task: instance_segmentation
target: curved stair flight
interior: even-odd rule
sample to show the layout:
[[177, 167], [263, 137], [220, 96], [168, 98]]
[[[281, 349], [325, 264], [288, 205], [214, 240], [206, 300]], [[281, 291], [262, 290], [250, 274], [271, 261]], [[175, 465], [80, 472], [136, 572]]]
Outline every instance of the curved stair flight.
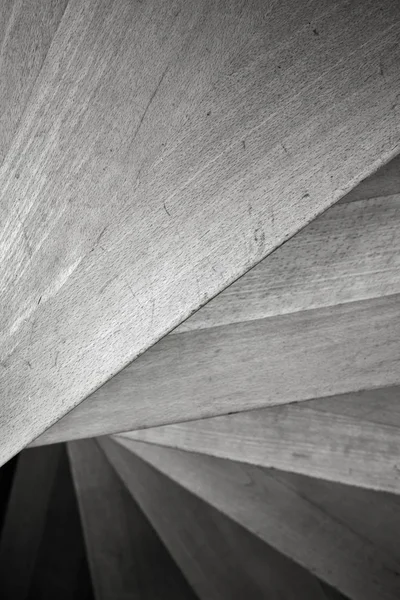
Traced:
[[0, 9], [0, 600], [390, 600], [400, 599], [400, 122], [400, 3], [393, 0], [217, 0], [3, 0]]

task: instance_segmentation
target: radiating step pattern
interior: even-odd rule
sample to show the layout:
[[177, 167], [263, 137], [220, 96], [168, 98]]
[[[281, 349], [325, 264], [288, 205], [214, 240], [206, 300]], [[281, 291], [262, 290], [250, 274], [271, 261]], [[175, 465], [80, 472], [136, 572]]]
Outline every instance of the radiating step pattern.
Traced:
[[0, 465], [38, 436], [37, 441], [0, 469], [0, 600], [398, 600], [400, 596], [400, 142], [400, 45], [400, 4], [391, 0], [286, 0], [282, 2], [225, 2], [158, 0], [3, 0], [0, 13]]
[[[35, 443], [41, 444], [214, 415], [335, 394], [350, 392], [400, 383], [400, 348], [396, 342], [399, 338], [400, 276], [400, 182], [396, 194], [388, 197], [359, 200], [331, 208], [248, 273], [201, 309], [163, 340], [106, 384], [42, 435]], [[392, 172], [399, 168], [399, 160], [393, 160]], [[378, 172], [372, 182], [381, 179]], [[397, 184], [393, 175], [390, 186]]]
[[132, 495], [138, 502], [158, 531], [200, 598], [204, 600], [223, 600], [260, 599], [264, 598], [292, 600], [327, 600], [317, 579], [272, 549], [240, 526], [157, 471], [140, 459], [131, 454], [126, 461], [128, 452], [114, 442], [104, 438], [101, 442], [102, 447]]
[[195, 595], [146, 518], [128, 492], [94, 440], [84, 440], [68, 444], [68, 451], [71, 462], [77, 496], [79, 501], [96, 600], [125, 600], [129, 598], [144, 600], [170, 599], [183, 600], [197, 600]]
[[[158, 0], [96, 0], [42, 1], [6, 0], [1, 10], [0, 38], [3, 46], [5, 93], [0, 95], [0, 112], [6, 141], [0, 175], [0, 439], [0, 462], [7, 460], [198, 309], [268, 255], [400, 150], [400, 114], [397, 109], [400, 80], [400, 5], [392, 0], [341, 0], [266, 2], [254, 0], [244, 8], [241, 0], [226, 2]], [[158, 415], [143, 414], [138, 398], [137, 416], [155, 425], [175, 420], [183, 406], [164, 407]], [[333, 390], [333, 381], [346, 380], [346, 373], [339, 370], [326, 385], [325, 395], [351, 389]], [[216, 391], [215, 411], [236, 410]], [[385, 312], [379, 302], [370, 318], [378, 331], [385, 327], [376, 316]], [[385, 368], [374, 375], [378, 385], [393, 384]], [[12, 120], [7, 114], [15, 96], [22, 99]], [[193, 345], [207, 343], [197, 332]], [[321, 334], [319, 319], [331, 318], [324, 312], [315, 318]], [[367, 347], [362, 332], [351, 331]], [[366, 373], [378, 367], [366, 362]], [[262, 402], [253, 389], [256, 407]], [[343, 359], [351, 362], [356, 355], [348, 354]], [[230, 338], [230, 326], [221, 334]], [[357, 210], [349, 203], [342, 210]], [[252, 329], [240, 333], [250, 338]]]
[[241, 411], [399, 384], [400, 380], [400, 294], [381, 298], [367, 300], [187, 333], [168, 336], [130, 365], [85, 401], [83, 405], [65, 418], [65, 429], [62, 421], [45, 435], [48, 441], [96, 435], [207, 417]]
[[[314, 501], [312, 494], [307, 495], [300, 489], [268, 470], [227, 460], [125, 440], [121, 442], [125, 447], [178, 483], [236, 521], [286, 556], [298, 563], [353, 600], [397, 599], [400, 592], [400, 567], [398, 553], [354, 528], [334, 511], [330, 512], [320, 501]], [[129, 458], [125, 453], [123, 458], [129, 463]], [[372, 515], [367, 513], [366, 524]], [[391, 509], [390, 515], [395, 516], [395, 510]]]
[[310, 600], [395, 600], [399, 593], [400, 551], [397, 542], [400, 536], [400, 499], [397, 495], [363, 489], [286, 472], [120, 438], [105, 437], [68, 443], [69, 469], [65, 447], [58, 445], [24, 451], [18, 460], [0, 542], [0, 586], [2, 597], [31, 600], [55, 597], [67, 600], [125, 600], [129, 598], [184, 598], [190, 600], [233, 600], [237, 599]]

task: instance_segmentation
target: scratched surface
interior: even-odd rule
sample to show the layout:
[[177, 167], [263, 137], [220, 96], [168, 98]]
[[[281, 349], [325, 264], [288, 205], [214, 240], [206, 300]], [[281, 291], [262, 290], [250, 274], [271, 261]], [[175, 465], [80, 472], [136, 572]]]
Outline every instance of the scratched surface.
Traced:
[[45, 59], [51, 43], [69, 0], [2, 0], [0, 7], [0, 130], [0, 165], [6, 156], [28, 101], [34, 85]]
[[400, 87], [399, 4], [391, 1], [307, 1], [227, 3], [160, 1], [141, 2], [99, 0], [69, 1], [0, 171], [0, 458], [3, 462], [222, 289], [232, 282], [400, 149], [398, 91]]

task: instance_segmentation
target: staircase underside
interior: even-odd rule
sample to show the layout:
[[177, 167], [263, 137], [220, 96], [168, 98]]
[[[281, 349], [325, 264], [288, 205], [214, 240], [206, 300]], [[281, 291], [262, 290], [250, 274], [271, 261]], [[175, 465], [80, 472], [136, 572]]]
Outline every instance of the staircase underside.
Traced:
[[400, 4], [391, 0], [303, 0], [231, 2], [160, 0], [4, 0], [0, 12], [0, 465], [0, 597], [15, 600], [125, 600], [129, 598], [207, 600], [397, 600], [400, 596], [400, 118]]
[[46, 9], [48, 0], [10, 0], [2, 4], [2, 95], [3, 159], [0, 173], [1, 325], [0, 417], [1, 461], [10, 457], [228, 285], [238, 278], [400, 150], [400, 116], [397, 105], [400, 86], [399, 5], [391, 0], [303, 2], [288, 0], [278, 4], [261, 1], [210, 5], [206, 0], [181, 3], [153, 0], [144, 3], [97, 0], [54, 0], [51, 14]]

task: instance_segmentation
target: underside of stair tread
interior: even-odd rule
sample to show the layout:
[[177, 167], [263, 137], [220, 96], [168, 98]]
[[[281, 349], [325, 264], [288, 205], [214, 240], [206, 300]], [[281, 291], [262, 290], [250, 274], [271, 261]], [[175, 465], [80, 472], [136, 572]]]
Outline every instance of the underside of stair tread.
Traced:
[[0, 12], [0, 600], [400, 600], [400, 3], [392, 0], [235, 0], [216, 2], [196, 0], [2, 0]]
[[[399, 151], [399, 113], [395, 110], [400, 80], [399, 6], [390, 0], [383, 0], [378, 7], [373, 0], [267, 3], [254, 0], [244, 12], [240, 2], [209, 6], [207, 1], [182, 3], [158, 0], [142, 3], [99, 0], [55, 2], [51, 20], [43, 8], [46, 0], [36, 0], [30, 9], [32, 30], [25, 33], [23, 3], [2, 7], [6, 24], [0, 27], [5, 57], [4, 83], [6, 90], [23, 81], [26, 64], [23, 54], [13, 59], [7, 36], [18, 20], [23, 24], [17, 30], [30, 47], [38, 48], [33, 76], [28, 77], [14, 121], [0, 126], [11, 133], [6, 139], [0, 176], [0, 272], [1, 288], [0, 393], [2, 400], [0, 419], [0, 461], [5, 461], [224, 288], [229, 285]], [[0, 97], [6, 108], [13, 105], [13, 96]], [[34, 28], [41, 27], [38, 41]]]
[[274, 477], [295, 491], [299, 495], [325, 511], [338, 521], [394, 559], [397, 565], [400, 565], [400, 549], [397, 541], [400, 534], [400, 518], [399, 514], [400, 502], [398, 495], [364, 490], [351, 486], [339, 484], [334, 484], [315, 478], [273, 470]]
[[131, 439], [230, 459], [266, 467], [271, 467], [356, 486], [400, 493], [400, 387], [393, 387], [319, 399], [216, 417], [127, 432], [120, 435]]
[[[190, 491], [251, 531], [286, 556], [300, 564], [344, 594], [353, 599], [397, 598], [399, 593], [399, 562], [394, 543], [399, 522], [396, 507], [397, 498], [380, 493], [362, 490], [365, 500], [363, 506], [358, 503], [357, 496], [361, 491], [357, 491], [353, 502], [351, 487], [349, 497], [336, 508], [325, 503], [324, 494], [320, 490], [316, 500], [312, 491], [295, 484], [302, 479], [298, 476], [293, 478], [294, 483], [288, 484], [289, 475], [231, 461], [119, 439], [120, 444]], [[376, 515], [378, 511], [385, 525], [377, 524]], [[335, 485], [316, 481], [317, 487]], [[124, 451], [123, 458], [129, 467], [129, 457]], [[339, 497], [346, 493], [346, 486], [342, 486]], [[360, 523], [352, 520], [355, 515]]]

